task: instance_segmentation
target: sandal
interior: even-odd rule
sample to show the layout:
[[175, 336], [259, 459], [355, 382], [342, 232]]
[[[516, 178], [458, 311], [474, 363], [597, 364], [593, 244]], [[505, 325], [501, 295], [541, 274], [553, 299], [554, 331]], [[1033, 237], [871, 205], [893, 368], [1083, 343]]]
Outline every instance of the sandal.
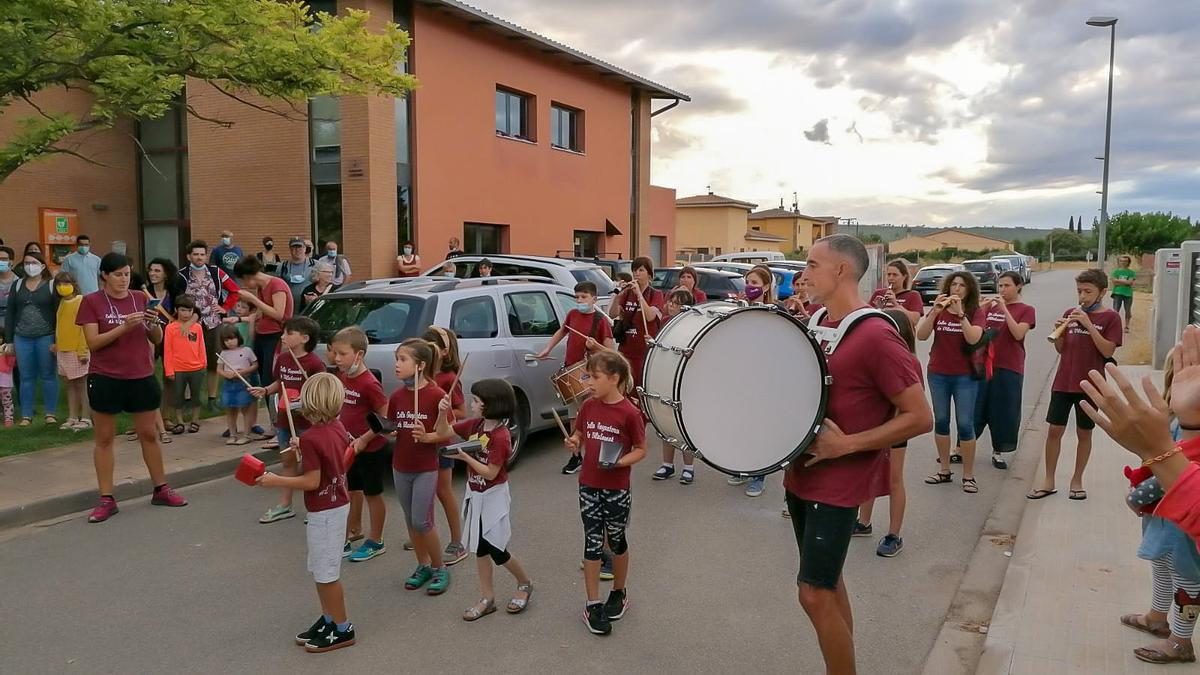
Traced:
[[482, 599], [473, 606], [464, 611], [462, 619], [469, 622], [475, 621], [487, 615], [495, 612], [496, 608], [494, 599]]
[[1056, 489], [1036, 489], [1026, 495], [1026, 498], [1030, 500], [1039, 500], [1058, 493]]
[[30, 418], [23, 418], [19, 421], [18, 426], [23, 427], [27, 427], [31, 425], [32, 421]]
[[978, 493], [977, 483], [975, 478], [962, 478], [962, 489], [964, 493], [973, 494]]
[[1071, 500], [1081, 501], [1087, 499], [1087, 494], [1086, 490], [1079, 489], [1077, 490], [1069, 490], [1069, 494], [1068, 499]]
[[138, 441], [138, 434], [136, 428], [130, 428], [125, 434], [125, 441]]
[[1168, 638], [1171, 634], [1169, 623], [1165, 621], [1152, 623], [1146, 622], [1144, 614], [1128, 614], [1120, 617], [1121, 624], [1163, 639]]
[[924, 481], [927, 484], [934, 485], [948, 483], [952, 482], [952, 472], [940, 472], [940, 471], [932, 475], [926, 477]]
[[187, 433], [196, 433], [200, 431], [200, 425], [196, 422], [191, 422], [187, 427]]
[[532, 596], [533, 587], [531, 582], [518, 585], [517, 590], [518, 593], [524, 592], [527, 596], [523, 599], [515, 597], [507, 604], [506, 611], [511, 614], [518, 614], [525, 610], [528, 606]]
[[173, 442], [173, 439], [171, 435], [165, 431], [159, 434], [160, 438], [160, 442], [164, 444], [168, 444]]
[[183, 424], [177, 423], [170, 428], [170, 432], [175, 435], [180, 435], [185, 433], [185, 428]]
[[1154, 647], [1141, 647], [1134, 649], [1134, 656], [1144, 662], [1156, 664], [1185, 663], [1191, 663], [1196, 661], [1194, 649], [1189, 645], [1181, 644], [1168, 640], [1164, 640], [1166, 646], [1165, 650]]
[[58, 421], [55, 415], [47, 414], [44, 418], [44, 423], [47, 425], [57, 425]]

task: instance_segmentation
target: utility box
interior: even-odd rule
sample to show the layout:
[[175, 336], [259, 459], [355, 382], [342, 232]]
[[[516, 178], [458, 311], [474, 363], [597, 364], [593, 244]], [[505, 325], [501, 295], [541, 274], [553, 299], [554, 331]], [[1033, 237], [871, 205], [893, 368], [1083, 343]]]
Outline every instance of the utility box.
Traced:
[[1180, 314], [1180, 305], [1179, 300], [1183, 287], [1180, 282], [1182, 275], [1182, 248], [1164, 248], [1156, 251], [1154, 258], [1154, 269], [1153, 298], [1150, 321], [1153, 369], [1162, 370], [1168, 352], [1175, 345], [1182, 330], [1179, 320]]
[[[1190, 324], [1200, 325], [1200, 241], [1186, 241], [1181, 244], [1180, 272], [1176, 302], [1177, 311], [1176, 326], [1173, 339], [1177, 342], [1182, 333], [1183, 329]], [[1157, 297], [1154, 303], [1158, 304]]]

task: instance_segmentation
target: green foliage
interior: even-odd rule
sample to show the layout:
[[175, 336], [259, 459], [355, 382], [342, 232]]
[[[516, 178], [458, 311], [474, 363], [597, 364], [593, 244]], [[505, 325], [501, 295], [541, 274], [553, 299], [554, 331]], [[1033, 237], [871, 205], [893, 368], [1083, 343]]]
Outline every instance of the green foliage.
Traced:
[[1025, 248], [1021, 252], [1040, 259], [1047, 257], [1047, 243], [1045, 239], [1032, 239], [1025, 243]]
[[880, 244], [885, 242], [879, 234], [869, 233], [863, 233], [854, 235], [863, 243], [866, 244]]
[[1066, 259], [1078, 256], [1082, 258], [1089, 248], [1090, 238], [1074, 232], [1055, 230], [1048, 236], [1049, 246], [1056, 259]]
[[1023, 242], [1019, 239], [1015, 239], [1011, 241], [1014, 251], [1024, 253]]
[[[417, 86], [416, 79], [399, 71], [410, 37], [391, 23], [381, 30], [367, 30], [368, 14], [354, 9], [336, 17], [318, 13], [318, 31], [305, 3], [292, 0], [23, 0], [0, 3], [0, 114], [13, 114], [13, 104], [23, 100], [31, 108], [27, 116], [17, 119], [18, 132], [0, 145], [0, 182], [23, 164], [47, 154], [77, 154], [71, 135], [91, 129], [111, 127], [120, 118], [157, 119], [179, 98], [188, 77], [208, 81], [224, 94], [243, 103], [282, 115], [303, 117], [303, 102], [315, 95], [372, 95], [402, 96]], [[87, 90], [93, 98], [87, 111], [56, 111], [37, 105], [36, 93], [57, 88]], [[260, 96], [271, 103], [255, 103]]]
[[1107, 236], [1108, 246], [1112, 251], [1140, 255], [1154, 252], [1160, 248], [1178, 247], [1182, 241], [1192, 236], [1195, 230], [1189, 219], [1176, 216], [1170, 213], [1155, 212], [1151, 213], [1123, 212], [1109, 218]]

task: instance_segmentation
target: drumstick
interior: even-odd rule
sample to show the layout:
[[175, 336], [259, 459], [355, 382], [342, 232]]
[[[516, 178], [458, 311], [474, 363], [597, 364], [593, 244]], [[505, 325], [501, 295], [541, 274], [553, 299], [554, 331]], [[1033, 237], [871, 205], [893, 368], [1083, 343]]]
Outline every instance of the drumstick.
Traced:
[[301, 373], [304, 380], [306, 381], [309, 379], [309, 375], [290, 348], [288, 348], [287, 351], [292, 357], [297, 366]]
[[452, 393], [454, 389], [458, 384], [462, 375], [465, 370], [470, 353], [466, 353], [463, 357], [458, 370], [447, 394], [452, 400]]
[[570, 434], [568, 433], [564, 423], [556, 409], [552, 408], [551, 407], [551, 411], [560, 430], [562, 434], [564, 439], [570, 438]]
[[424, 424], [419, 422], [418, 414], [419, 392], [421, 379], [421, 369], [425, 366], [421, 363], [415, 375], [414, 384], [413, 420], [414, 426], [420, 424], [423, 433], [425, 431]]
[[[285, 384], [281, 383], [281, 394], [284, 398], [285, 404], [284, 408], [289, 430], [290, 437], [296, 437], [295, 427], [290, 405], [290, 398]], [[280, 451], [282, 454], [283, 450]]]
[[248, 388], [254, 387], [234, 368], [218, 353], [216, 355], [219, 360], [236, 375], [239, 380]]
[[591, 339], [591, 337], [576, 329], [568, 325], [563, 326], [568, 330], [586, 339]]

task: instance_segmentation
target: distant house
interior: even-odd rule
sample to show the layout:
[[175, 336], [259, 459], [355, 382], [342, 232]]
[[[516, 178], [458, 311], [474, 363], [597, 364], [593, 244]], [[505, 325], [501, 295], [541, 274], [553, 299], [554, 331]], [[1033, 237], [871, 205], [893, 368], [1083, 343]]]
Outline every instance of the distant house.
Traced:
[[792, 239], [768, 230], [749, 220], [750, 213], [758, 205], [709, 192], [708, 194], [685, 197], [676, 200], [676, 230], [675, 234], [677, 254], [680, 258], [707, 257], [724, 253], [762, 250], [786, 252], [791, 251]]
[[803, 251], [809, 249], [816, 240], [835, 233], [838, 220], [837, 216], [808, 216], [797, 211], [781, 208], [772, 209], [750, 213], [748, 219], [750, 227], [783, 238], [789, 242], [789, 251]]
[[1004, 240], [963, 231], [957, 228], [948, 228], [923, 236], [910, 236], [890, 242], [888, 246], [890, 253], [895, 254], [913, 252], [925, 252], [950, 248], [967, 251], [1008, 250], [1013, 250], [1011, 242]]

